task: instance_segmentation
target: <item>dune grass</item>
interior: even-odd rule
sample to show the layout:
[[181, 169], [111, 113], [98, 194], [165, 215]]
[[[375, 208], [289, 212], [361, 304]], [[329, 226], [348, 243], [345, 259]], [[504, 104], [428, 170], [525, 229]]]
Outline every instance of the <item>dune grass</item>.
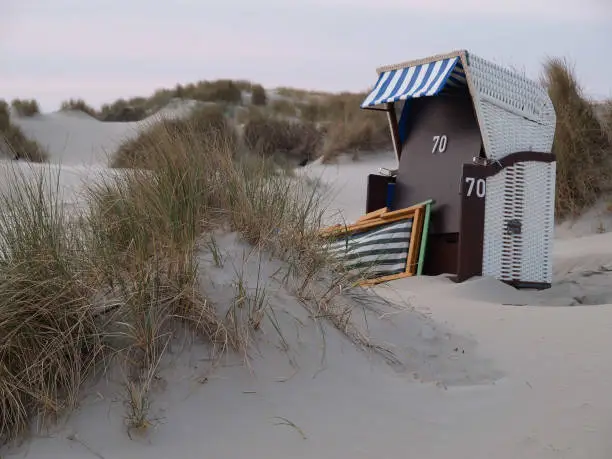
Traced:
[[196, 100], [203, 102], [212, 102], [220, 104], [229, 104], [242, 105], [242, 91], [251, 92], [251, 103], [256, 106], [266, 105], [267, 99], [266, 93], [261, 85], [239, 80], [220, 79], [211, 81], [205, 80], [187, 84], [178, 84], [173, 88], [166, 88], [158, 89], [150, 97], [136, 97], [128, 99], [120, 99], [102, 106], [98, 118], [103, 121], [124, 122], [142, 120], [156, 113], [174, 99]]
[[[259, 132], [270, 131], [280, 122], [289, 121], [302, 124], [301, 132], [311, 131], [313, 126], [317, 128], [321, 136], [325, 136], [325, 145], [321, 141], [315, 157], [322, 156], [327, 162], [343, 152], [356, 153], [392, 148], [386, 118], [377, 113], [363, 111], [359, 106], [366, 94], [344, 92], [335, 94], [318, 91], [308, 91], [291, 88], [278, 88], [275, 93], [282, 97], [268, 100], [268, 94], [261, 85], [247, 81], [221, 79], [213, 81], [203, 81], [187, 84], [177, 84], [173, 89], [158, 89], [151, 97], [137, 97], [130, 99], [120, 99], [110, 104], [103, 105], [96, 117], [101, 120], [118, 122], [142, 120], [154, 114], [174, 99], [195, 100], [230, 107], [241, 107], [234, 121], [240, 123], [250, 123], [252, 128], [256, 125]], [[83, 111], [91, 114], [87, 106], [78, 99], [71, 105], [77, 108], [82, 106]], [[271, 120], [269, 124], [273, 126], [266, 130], [262, 126], [261, 117]], [[243, 92], [250, 93], [250, 104], [243, 102]], [[296, 132], [297, 128], [290, 131]]]
[[553, 149], [557, 159], [556, 208], [556, 216], [560, 219], [576, 215], [594, 204], [598, 198], [612, 190], [612, 140], [603, 123], [597, 118], [593, 104], [585, 98], [572, 68], [569, 63], [561, 59], [549, 59], [544, 66], [544, 80], [555, 109], [557, 120]]
[[0, 99], [0, 132], [4, 132], [8, 130], [11, 124], [10, 117], [9, 106], [6, 101]]
[[298, 117], [299, 111], [295, 103], [289, 100], [285, 99], [278, 99], [270, 102], [269, 107], [271, 112], [277, 115], [292, 118]]
[[11, 103], [12, 108], [15, 110], [18, 116], [26, 117], [30, 117], [40, 113], [40, 109], [38, 103], [35, 99], [14, 99]]
[[0, 152], [5, 156], [16, 159], [23, 159], [33, 162], [47, 162], [49, 156], [47, 151], [35, 141], [27, 138], [22, 129], [11, 122], [10, 117], [9, 106], [5, 101], [0, 99]]
[[322, 142], [322, 134], [313, 123], [291, 121], [280, 118], [262, 116], [254, 117], [245, 123], [243, 133], [243, 139], [246, 147], [252, 152], [265, 156], [275, 155], [282, 158], [293, 159], [300, 161], [310, 161], [318, 156]]
[[60, 106], [60, 110], [65, 111], [73, 110], [76, 111], [80, 111], [85, 113], [97, 119], [100, 116], [94, 108], [86, 103], [83, 99], [68, 99], [70, 100], [63, 101]]
[[340, 289], [334, 288], [340, 277], [319, 287], [318, 278], [334, 266], [318, 235], [323, 209], [317, 187], [282, 173], [270, 159], [239, 153], [233, 137], [221, 130], [207, 132], [207, 142], [202, 142], [202, 125], [195, 116], [178, 128], [165, 125], [138, 147], [143, 155], [132, 157], [127, 163], [140, 169], [114, 169], [86, 187], [86, 208], [69, 213], [64, 207], [55, 168], [23, 168], [8, 162], [1, 196], [0, 237], [0, 440], [10, 442], [29, 430], [33, 419], [52, 421], [77, 403], [83, 384], [115, 365], [125, 367], [126, 424], [129, 430], [146, 430], [151, 421], [148, 417], [151, 385], [170, 342], [184, 329], [209, 341], [215, 355], [231, 351], [245, 352], [259, 332], [266, 315], [267, 297], [264, 282], [251, 291], [237, 289], [236, 304], [247, 304], [240, 314], [220, 314], [199, 283], [199, 255], [215, 246], [207, 243], [217, 229], [239, 233], [255, 250], [285, 261], [285, 280], [315, 316], [324, 317], [359, 341], [360, 335], [346, 324], [347, 306], [336, 306], [332, 300]]
[[278, 95], [296, 100], [305, 100], [320, 96], [327, 97], [330, 93], [322, 91], [308, 90], [291, 87], [282, 86], [275, 89], [275, 91]]
[[7, 179], [0, 200], [0, 340], [0, 439], [12, 439], [27, 429], [30, 421], [37, 416], [47, 419], [74, 405], [80, 385], [90, 374], [102, 350], [90, 285], [83, 279], [83, 269], [86, 265], [78, 238], [70, 229], [61, 204], [56, 198], [56, 185], [41, 173], [30, 182], [20, 169], [2, 166]]
[[137, 136], [124, 142], [113, 155], [110, 159], [110, 165], [114, 168], [147, 168], [154, 167], [154, 164], [150, 164], [150, 160], [157, 161], [151, 154], [156, 143], [170, 139], [179, 138], [188, 134], [192, 137], [196, 137], [201, 146], [198, 148], [207, 148], [217, 139], [221, 138], [228, 143], [228, 151], [236, 151], [238, 144], [238, 136], [232, 123], [224, 114], [222, 108], [218, 106], [204, 106], [193, 109], [189, 115], [182, 118], [172, 119], [164, 117], [154, 120], [144, 126]]
[[265, 106], [267, 103], [267, 95], [265, 89], [260, 85], [253, 85], [251, 91], [251, 103], [256, 106]]
[[[360, 152], [379, 151], [389, 150], [392, 149], [390, 133], [386, 118], [378, 113], [370, 114], [358, 113], [353, 116], [343, 121], [329, 123], [324, 138], [325, 140], [321, 150], [321, 155], [324, 162], [329, 162], [339, 155], [345, 153], [352, 153], [357, 156]], [[379, 115], [376, 117], [371, 115]]]
[[612, 138], [612, 100], [608, 100], [601, 104], [601, 117], [603, 122], [606, 129]]
[[143, 98], [137, 98], [128, 100], [120, 99], [110, 104], [104, 104], [97, 116], [99, 120], [107, 122], [131, 122], [143, 120], [153, 112], [158, 110], [158, 108], [152, 109], [147, 109], [147, 100]]
[[305, 102], [301, 102], [297, 104], [301, 119], [317, 123], [324, 128], [324, 142], [320, 154], [325, 162], [332, 160], [340, 154], [347, 153], [357, 154], [361, 152], [388, 150], [393, 148], [386, 118], [379, 113], [363, 110], [359, 106], [367, 94], [361, 93], [350, 93], [345, 92], [337, 94], [320, 95]]

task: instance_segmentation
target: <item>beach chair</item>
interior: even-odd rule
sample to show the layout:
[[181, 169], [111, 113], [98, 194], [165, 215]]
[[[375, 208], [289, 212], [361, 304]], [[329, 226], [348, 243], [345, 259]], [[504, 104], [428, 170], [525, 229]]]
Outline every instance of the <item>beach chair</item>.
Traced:
[[368, 175], [365, 213], [385, 207], [391, 212], [428, 199], [434, 199], [423, 273], [429, 275], [449, 274], [458, 282], [481, 275], [494, 277], [516, 287], [549, 288], [552, 280], [552, 243], [553, 239], [556, 166], [555, 157], [551, 152], [556, 120], [554, 108], [545, 88], [521, 74], [462, 50], [377, 68], [378, 79], [361, 104], [362, 109], [382, 111], [387, 116], [397, 163], [395, 170]]

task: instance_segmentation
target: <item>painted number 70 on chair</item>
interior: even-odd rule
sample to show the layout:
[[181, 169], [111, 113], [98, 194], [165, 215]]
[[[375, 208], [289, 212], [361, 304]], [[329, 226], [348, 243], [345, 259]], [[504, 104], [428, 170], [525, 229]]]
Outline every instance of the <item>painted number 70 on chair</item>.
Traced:
[[479, 198], [484, 198], [486, 193], [486, 182], [484, 178], [465, 177], [465, 181], [467, 185], [466, 197], [470, 197], [474, 195]]

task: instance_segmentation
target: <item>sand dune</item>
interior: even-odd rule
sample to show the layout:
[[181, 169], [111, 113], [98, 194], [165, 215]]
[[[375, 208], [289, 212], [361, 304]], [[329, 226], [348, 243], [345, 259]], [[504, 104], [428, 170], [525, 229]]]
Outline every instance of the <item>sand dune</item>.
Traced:
[[36, 140], [49, 151], [51, 162], [67, 165], [106, 164], [108, 155], [112, 153], [121, 142], [136, 132], [139, 126], [137, 123], [104, 123], [79, 112], [58, 112], [49, 114], [43, 114], [28, 118], [17, 118], [13, 121], [21, 127], [27, 136]]
[[[271, 303], [283, 331], [282, 338], [268, 325], [250, 357], [250, 368], [243, 366], [241, 356], [229, 357], [218, 368], [210, 368], [209, 347], [195, 341], [187, 350], [174, 349], [161, 370], [163, 384], [155, 391], [154, 412], [159, 422], [146, 438], [128, 439], [123, 423], [122, 387], [113, 378], [89, 386], [80, 409], [44, 435], [35, 436], [20, 448], [0, 452], [4, 458], [22, 457], [47, 459], [192, 458], [383, 458], [612, 458], [612, 399], [609, 395], [612, 366], [608, 353], [612, 340], [612, 234], [594, 234], [580, 237], [566, 233], [554, 241], [554, 288], [544, 292], [518, 291], [494, 279], [476, 278], [458, 285], [443, 276], [405, 279], [374, 288], [353, 317], [354, 322], [380, 351], [363, 351], [333, 327], [311, 319], [302, 305], [273, 277], [278, 261], [265, 262], [263, 277], [272, 294]], [[90, 180], [93, 173], [104, 173], [99, 154], [134, 125], [106, 123], [67, 114], [58, 113], [19, 121], [21, 127], [54, 150], [54, 159], [69, 167], [63, 167], [62, 182], [77, 206], [80, 180]], [[392, 153], [364, 157], [356, 162], [343, 157], [337, 165], [310, 164], [302, 173], [321, 178], [330, 189], [329, 221], [353, 220], [364, 213], [366, 174], [395, 165]], [[232, 234], [218, 236], [226, 261], [224, 268], [216, 268], [206, 254], [201, 256], [201, 278], [221, 305], [231, 292], [234, 269], [245, 269], [245, 279], [252, 288], [257, 281], [259, 260], [250, 259], [243, 266], [244, 254], [250, 250]]]
[[183, 116], [199, 102], [193, 101], [173, 101], [156, 113], [139, 122], [102, 122], [81, 111], [62, 111], [46, 114], [41, 114], [30, 117], [12, 117], [12, 121], [22, 128], [27, 136], [37, 141], [49, 150], [51, 162], [66, 165], [79, 165], [108, 164], [108, 158], [122, 142], [137, 135], [139, 131], [161, 117], [170, 118]]

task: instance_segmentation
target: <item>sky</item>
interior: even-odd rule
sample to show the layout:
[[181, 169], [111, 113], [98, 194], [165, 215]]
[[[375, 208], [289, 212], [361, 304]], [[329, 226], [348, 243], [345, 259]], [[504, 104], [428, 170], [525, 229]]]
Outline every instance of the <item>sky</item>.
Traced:
[[44, 112], [56, 110], [64, 99], [81, 97], [95, 107], [121, 97], [148, 96], [156, 89], [207, 79], [229, 78], [250, 80], [268, 87], [286, 86], [333, 91], [363, 91], [375, 84], [377, 67], [463, 48], [486, 59], [518, 69], [532, 78], [539, 78], [546, 57], [564, 57], [573, 65], [586, 95], [595, 99], [612, 98], [612, 62], [609, 51], [612, 44], [612, 0], [292, 0], [0, 0], [0, 99], [37, 98]]

